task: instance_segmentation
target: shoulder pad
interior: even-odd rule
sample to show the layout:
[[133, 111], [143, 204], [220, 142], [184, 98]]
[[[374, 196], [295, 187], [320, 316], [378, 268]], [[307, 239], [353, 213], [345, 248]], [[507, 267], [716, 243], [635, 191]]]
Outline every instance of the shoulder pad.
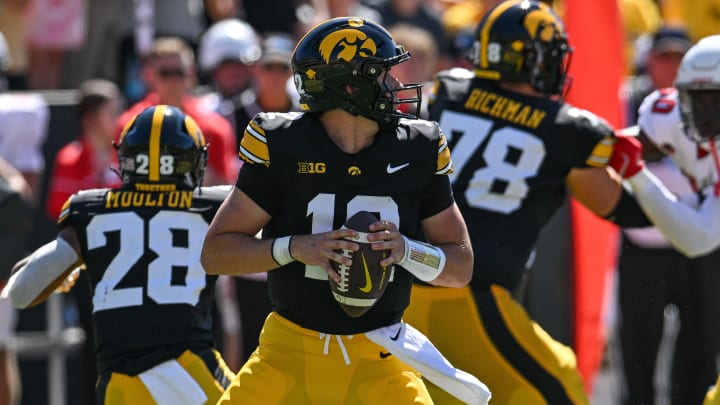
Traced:
[[424, 138], [432, 144], [433, 152], [437, 157], [437, 165], [435, 174], [441, 174], [446, 175], [453, 172], [453, 168], [450, 150], [447, 145], [447, 141], [440, 127], [437, 122], [420, 119], [400, 119], [397, 133], [400, 139], [405, 137], [409, 140], [422, 139]]
[[99, 189], [93, 189], [83, 190], [79, 191], [73, 195], [67, 200], [72, 204], [83, 203], [92, 203], [100, 201], [104, 202], [105, 196], [109, 188], [101, 188]]
[[280, 128], [286, 128], [290, 126], [292, 122], [298, 119], [305, 114], [302, 112], [286, 112], [282, 113], [278, 112], [260, 112], [253, 119], [260, 127], [266, 130], [274, 130]]
[[267, 134], [271, 131], [281, 128], [288, 128], [297, 120], [303, 116], [303, 113], [294, 112], [284, 113], [277, 113], [273, 112], [267, 113], [263, 112], [255, 115], [246, 128], [240, 143], [239, 150], [239, 157], [245, 162], [249, 164], [262, 164], [269, 167], [270, 161]]
[[430, 109], [437, 103], [440, 105], [447, 101], [455, 101], [462, 100], [469, 87], [472, 82], [474, 75], [471, 71], [461, 68], [455, 68], [442, 71], [436, 74], [432, 89], [429, 96], [428, 104]]
[[398, 125], [399, 128], [405, 128], [408, 139], [413, 139], [419, 136], [422, 136], [430, 140], [438, 140], [442, 134], [438, 122], [421, 119], [408, 119], [400, 118]]
[[608, 135], [613, 134], [614, 131], [611, 125], [603, 118], [587, 110], [575, 107], [569, 104], [563, 104], [557, 115], [556, 122], [559, 125], [566, 125], [575, 127], [577, 130], [595, 132], [604, 135]]
[[474, 78], [474, 73], [468, 69], [456, 67], [438, 72], [436, 76], [438, 79], [457, 80], [468, 80]]
[[106, 188], [102, 189], [96, 189], [82, 190], [70, 196], [63, 205], [58, 216], [57, 221], [58, 224], [63, 222], [77, 206], [83, 205], [104, 205], [106, 193], [111, 189]]

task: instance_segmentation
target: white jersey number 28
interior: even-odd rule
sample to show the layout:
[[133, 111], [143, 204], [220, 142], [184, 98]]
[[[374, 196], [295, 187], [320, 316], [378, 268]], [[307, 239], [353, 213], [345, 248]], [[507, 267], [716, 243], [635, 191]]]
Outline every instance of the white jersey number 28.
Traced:
[[[200, 294], [206, 283], [206, 274], [199, 261], [203, 240], [209, 224], [199, 215], [185, 212], [162, 211], [146, 222], [134, 212], [125, 212], [100, 215], [93, 218], [87, 228], [87, 242], [89, 251], [107, 246], [107, 232], [119, 232], [120, 248], [96, 286], [93, 297], [93, 312], [118, 308], [143, 305], [145, 292], [144, 287], [118, 287], [121, 282], [148, 249], [158, 256], [148, 264], [146, 276], [146, 295], [158, 304], [197, 304]], [[187, 247], [173, 246], [173, 230], [187, 232]], [[184, 284], [172, 284], [173, 267], [187, 268]], [[147, 240], [143, 237], [147, 226]]]

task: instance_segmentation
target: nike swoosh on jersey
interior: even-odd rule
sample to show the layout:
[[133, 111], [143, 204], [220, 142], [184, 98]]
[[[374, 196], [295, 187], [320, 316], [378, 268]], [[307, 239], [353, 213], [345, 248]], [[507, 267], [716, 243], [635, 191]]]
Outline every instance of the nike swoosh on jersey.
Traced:
[[409, 163], [405, 163], [398, 166], [394, 166], [394, 168], [389, 162], [386, 169], [387, 173], [391, 174], [403, 169], [406, 167], [407, 167], [411, 164]]
[[359, 288], [360, 291], [364, 293], [368, 293], [372, 288], [372, 282], [368, 266], [365, 259], [364, 254], [360, 253], [363, 261], [363, 266], [365, 274], [366, 282], [365, 286], [361, 288]]

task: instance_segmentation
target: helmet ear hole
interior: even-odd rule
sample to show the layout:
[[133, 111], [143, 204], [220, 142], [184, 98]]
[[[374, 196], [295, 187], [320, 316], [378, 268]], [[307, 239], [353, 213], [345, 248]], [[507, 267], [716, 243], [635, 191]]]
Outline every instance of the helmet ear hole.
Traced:
[[383, 65], [378, 63], [367, 62], [363, 64], [363, 74], [369, 78], [373, 78], [377, 79], [384, 71]]

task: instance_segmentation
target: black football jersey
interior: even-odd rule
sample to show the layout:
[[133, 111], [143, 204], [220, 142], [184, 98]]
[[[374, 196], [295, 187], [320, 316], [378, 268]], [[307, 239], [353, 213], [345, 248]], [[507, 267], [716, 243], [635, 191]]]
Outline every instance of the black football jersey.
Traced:
[[566, 195], [565, 179], [572, 168], [605, 167], [612, 151], [612, 129], [601, 119], [589, 112], [551, 99], [528, 97], [505, 91], [492, 82], [476, 79], [471, 71], [463, 69], [454, 69], [438, 73], [430, 106], [430, 119], [438, 121], [448, 140], [455, 169], [450, 178], [455, 197], [468, 226], [473, 246], [475, 264], [472, 286], [481, 291], [493, 283], [514, 291], [522, 277], [541, 229], [564, 202]]
[[[397, 128], [382, 130], [371, 145], [356, 154], [345, 153], [335, 145], [314, 113], [262, 113], [255, 116], [248, 126], [240, 146], [240, 155], [245, 162], [238, 177], [237, 186], [273, 217], [263, 230], [263, 239], [289, 235], [319, 233], [339, 229], [350, 216], [361, 210], [373, 211], [380, 219], [398, 223], [400, 232], [411, 238], [420, 238], [420, 221], [438, 213], [454, 203], [447, 175], [453, 170], [445, 138], [436, 123], [422, 120], [400, 120]], [[268, 273], [269, 290], [274, 309], [281, 315], [306, 328], [330, 334], [355, 334], [398, 322], [409, 301], [412, 275], [396, 265], [386, 291], [376, 305], [361, 317], [351, 318], [343, 312], [332, 296], [326, 272], [320, 267], [294, 262]]]
[[211, 330], [211, 310], [213, 303], [213, 290], [217, 277], [206, 274], [200, 262], [200, 252], [210, 222], [231, 188], [217, 186], [193, 191], [143, 192], [132, 189], [98, 189], [79, 192], [68, 199], [58, 219], [58, 228], [72, 227], [78, 237], [93, 297], [93, 315], [98, 368], [100, 372], [112, 371], [134, 375], [163, 361], [176, 357], [188, 348], [205, 348], [214, 346]]

